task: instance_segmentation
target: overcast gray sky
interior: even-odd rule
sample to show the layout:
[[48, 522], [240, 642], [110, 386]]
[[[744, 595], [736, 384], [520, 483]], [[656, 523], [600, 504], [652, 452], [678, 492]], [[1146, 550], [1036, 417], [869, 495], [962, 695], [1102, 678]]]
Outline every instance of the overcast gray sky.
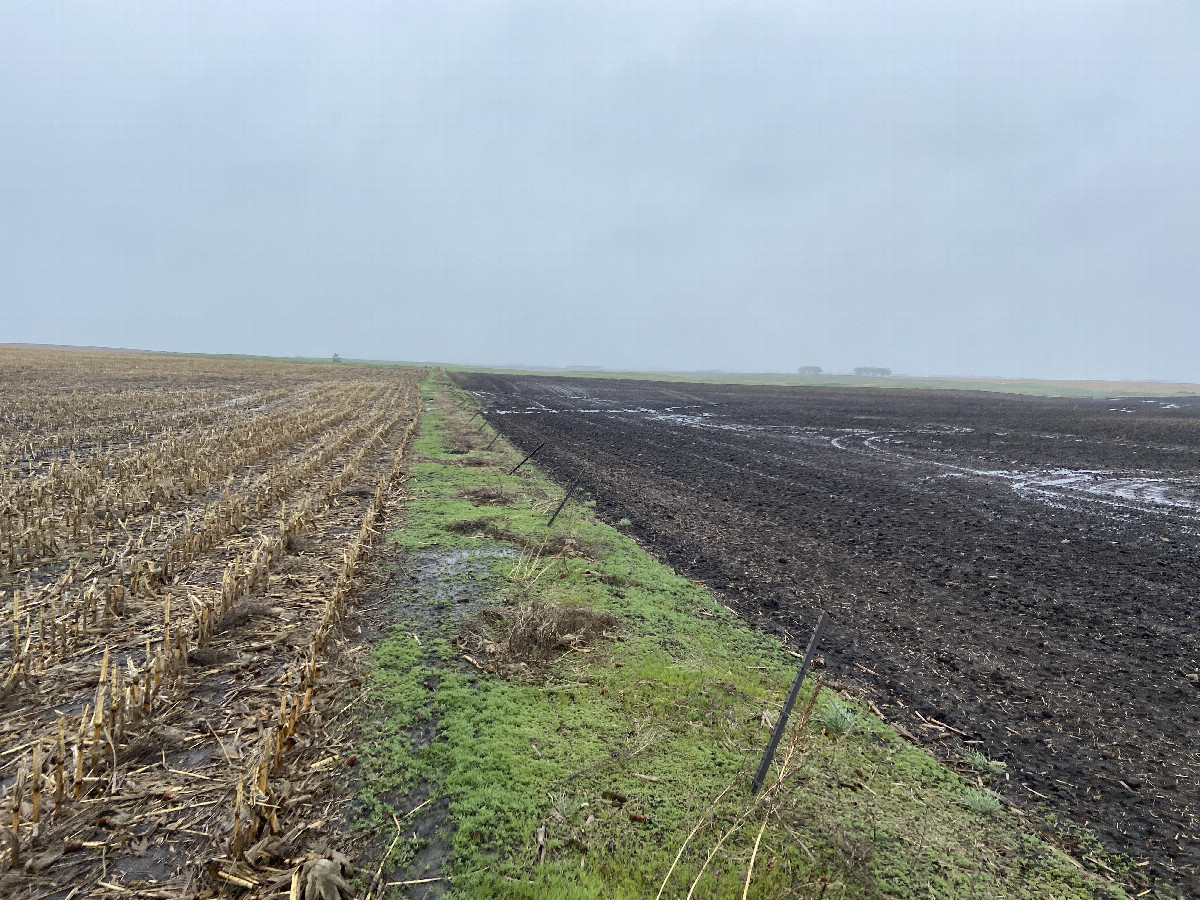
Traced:
[[1200, 380], [1200, 2], [969, 2], [635, 2], [468, 3], [24, 2], [0, 1], [0, 341], [88, 344], [172, 350], [629, 368], [789, 371], [807, 363], [835, 370], [874, 364], [905, 373]]

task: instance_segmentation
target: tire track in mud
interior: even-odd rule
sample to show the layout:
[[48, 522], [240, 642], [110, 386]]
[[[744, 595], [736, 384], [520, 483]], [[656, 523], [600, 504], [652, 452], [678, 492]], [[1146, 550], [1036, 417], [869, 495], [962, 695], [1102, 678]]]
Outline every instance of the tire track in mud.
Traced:
[[[488, 417], [520, 448], [547, 441], [538, 463], [565, 484], [579, 472], [605, 516], [633, 519], [632, 532], [680, 571], [706, 582], [750, 621], [786, 636], [803, 634], [821, 607], [832, 613], [828, 663], [838, 679], [864, 687], [887, 712], [946, 755], [964, 740], [1009, 763], [1009, 796], [1029, 804], [1046, 803], [1064, 820], [1093, 829], [1111, 849], [1151, 862], [1129, 878], [1143, 890], [1147, 871], [1200, 896], [1200, 691], [1187, 676], [1200, 670], [1200, 551], [1190, 508], [1175, 510], [1140, 502], [1096, 503], [1080, 492], [1047, 498], [1016, 490], [1007, 473], [1024, 469], [1110, 472], [1128, 479], [1160, 478], [1188, 489], [1200, 471], [1200, 405], [1143, 405], [1115, 420], [1111, 403], [935, 392], [815, 390], [574, 380], [548, 387], [546, 379], [471, 375], [458, 378], [488, 406], [518, 413]], [[883, 449], [838, 449], [827, 435], [889, 435]]]
[[[442, 674], [449, 670], [465, 675], [473, 687], [477, 674], [460, 658], [448, 662], [437, 653], [437, 641], [454, 639], [464, 619], [479, 610], [488, 589], [489, 560], [515, 554], [502, 548], [419, 552], [406, 556], [398, 554], [388, 574], [376, 584], [372, 601], [380, 612], [380, 620], [363, 635], [371, 643], [379, 641], [388, 629], [401, 621], [404, 632], [420, 645], [419, 664], [431, 672], [423, 685], [426, 692], [425, 705], [407, 730], [410, 753], [419, 760], [430, 754], [440, 735], [441, 721], [437, 696]], [[381, 884], [409, 882], [402, 895], [417, 900], [435, 900], [448, 892], [455, 822], [451, 818], [451, 799], [442, 786], [448, 773], [422, 763], [423, 775], [403, 792], [391, 792], [379, 798], [396, 811], [401, 830], [397, 839], [410, 849], [400, 866], [383, 862]], [[388, 846], [385, 838], [366, 853], [381, 861]]]

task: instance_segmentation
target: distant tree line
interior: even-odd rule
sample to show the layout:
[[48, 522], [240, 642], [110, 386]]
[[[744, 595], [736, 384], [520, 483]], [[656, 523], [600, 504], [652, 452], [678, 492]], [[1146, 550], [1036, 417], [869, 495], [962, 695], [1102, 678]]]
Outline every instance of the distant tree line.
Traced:
[[820, 366], [800, 366], [797, 372], [802, 375], [817, 375], [822, 374], [823, 370]]
[[890, 368], [876, 367], [856, 367], [853, 373], [857, 376], [874, 376], [883, 377], [892, 375], [892, 371]]

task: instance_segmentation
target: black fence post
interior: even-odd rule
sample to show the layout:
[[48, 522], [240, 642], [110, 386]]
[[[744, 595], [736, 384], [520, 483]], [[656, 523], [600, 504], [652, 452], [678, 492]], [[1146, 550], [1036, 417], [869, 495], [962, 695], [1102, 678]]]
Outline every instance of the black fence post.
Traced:
[[558, 506], [546, 526], [548, 528], [552, 526], [555, 520], [566, 504], [578, 486], [581, 476], [577, 476], [569, 487], [563, 499]]
[[823, 611], [811, 638], [788, 696], [776, 724], [757, 772], [751, 784], [751, 793], [756, 795], [765, 779], [780, 740], [784, 732], [793, 707], [799, 695], [802, 684], [805, 678], [820, 639], [826, 626], [827, 616]]
[[518, 470], [530, 459], [546, 445], [544, 441], [535, 448], [535, 449], [528, 454], [512, 469], [506, 474], [511, 475]]

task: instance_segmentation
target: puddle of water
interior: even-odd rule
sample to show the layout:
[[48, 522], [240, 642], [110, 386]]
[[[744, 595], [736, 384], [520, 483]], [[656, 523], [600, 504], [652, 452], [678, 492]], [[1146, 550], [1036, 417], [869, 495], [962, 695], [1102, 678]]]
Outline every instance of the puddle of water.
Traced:
[[1100, 498], [1169, 507], [1191, 511], [1200, 511], [1200, 496], [1196, 490], [1191, 490], [1162, 478], [1095, 471], [1058, 469], [1023, 475], [1013, 473], [1014, 489], [1045, 489], [1086, 494]]
[[485, 547], [420, 553], [413, 555], [406, 572], [414, 582], [412, 588], [417, 594], [416, 602], [407, 611], [430, 613], [440, 609], [439, 616], [444, 616], [448, 607], [453, 618], [460, 618], [468, 611], [475, 608], [485, 591], [484, 579], [491, 574], [489, 561], [498, 558], [516, 558], [519, 554], [510, 547]]
[[1014, 492], [1060, 507], [1059, 501], [1069, 498], [1143, 510], [1160, 510], [1166, 512], [1200, 513], [1200, 489], [1152, 476], [1099, 471], [1060, 469], [1030, 470], [989, 470], [954, 467], [956, 471], [949, 472], [940, 477], [978, 477], [1002, 480], [1010, 483]]
[[[981, 469], [930, 458], [912, 456], [891, 448], [904, 445], [906, 434], [968, 434], [974, 429], [958, 426], [932, 424], [919, 429], [882, 433], [866, 429], [816, 429], [818, 434], [839, 450], [871, 451], [918, 463], [938, 466], [946, 471], [940, 477], [971, 477], [1001, 480], [1010, 483], [1014, 492], [1058, 507], [1066, 500], [1099, 503], [1144, 511], [1200, 513], [1200, 483], [1186, 483], [1146, 473], [1059, 468], [1003, 469]], [[847, 444], [855, 439], [861, 444], [857, 449]], [[1036, 435], [1043, 437], [1067, 437], [1062, 435]]]

